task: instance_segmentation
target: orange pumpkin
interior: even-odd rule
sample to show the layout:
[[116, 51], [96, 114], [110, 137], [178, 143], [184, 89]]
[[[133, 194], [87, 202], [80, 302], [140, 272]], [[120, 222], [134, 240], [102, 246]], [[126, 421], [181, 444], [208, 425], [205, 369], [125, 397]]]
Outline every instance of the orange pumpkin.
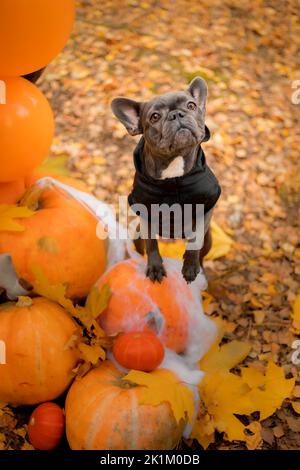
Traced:
[[0, 337], [6, 347], [6, 364], [0, 365], [0, 401], [16, 405], [23, 405], [34, 404], [54, 399], [64, 392], [72, 380], [72, 370], [76, 365], [78, 358], [76, 351], [65, 347], [77, 327], [75, 323], [64, 309], [57, 304], [46, 299], [40, 297], [35, 299], [26, 298], [17, 303], [11, 302], [0, 305]]
[[162, 344], [157, 335], [151, 332], [128, 332], [130, 333], [121, 334], [115, 341], [113, 347], [113, 353], [115, 358], [120, 365], [128, 369], [134, 369], [148, 372], [157, 368], [163, 360], [164, 356], [164, 349]]
[[[26, 219], [20, 219], [19, 223], [26, 229], [22, 232], [0, 231], [0, 253], [10, 253], [16, 270], [19, 276], [30, 283], [34, 281], [33, 267], [39, 266], [47, 278], [50, 284], [64, 283], [67, 288], [67, 295], [74, 298], [85, 297], [89, 292], [92, 286], [105, 270], [106, 262], [106, 240], [97, 239], [96, 230], [98, 222], [87, 208], [63, 191], [53, 188], [46, 188], [37, 194], [35, 202], [36, 211], [34, 215]], [[26, 197], [30, 199], [30, 194]]]
[[40, 405], [35, 409], [30, 418], [28, 429], [29, 440], [34, 447], [39, 450], [51, 450], [57, 447], [64, 433], [64, 426], [65, 420], [63, 411], [59, 406], [54, 403], [48, 402]]
[[21, 198], [25, 192], [25, 183], [23, 179], [18, 180], [6, 183], [0, 182], [0, 204], [16, 204]]
[[165, 346], [179, 353], [183, 351], [187, 345], [189, 329], [189, 304], [192, 300], [192, 294], [189, 287], [183, 278], [180, 271], [168, 271], [168, 275], [163, 280], [161, 284], [152, 282], [145, 276], [145, 262], [131, 259], [119, 263], [101, 277], [97, 285], [100, 291], [105, 284], [109, 285], [112, 293], [107, 308], [98, 318], [99, 323], [108, 335], [115, 335], [122, 332], [135, 331], [152, 331], [154, 317], [160, 317], [162, 328], [160, 338]]
[[185, 423], [183, 421], [178, 425], [168, 402], [164, 402], [156, 406], [139, 404], [139, 396], [143, 388], [122, 379], [122, 374], [114, 367], [110, 361], [106, 361], [99, 367], [90, 371], [85, 377], [75, 380], [68, 393], [66, 401], [66, 431], [69, 445], [74, 450], [169, 450], [174, 448], [180, 440]]

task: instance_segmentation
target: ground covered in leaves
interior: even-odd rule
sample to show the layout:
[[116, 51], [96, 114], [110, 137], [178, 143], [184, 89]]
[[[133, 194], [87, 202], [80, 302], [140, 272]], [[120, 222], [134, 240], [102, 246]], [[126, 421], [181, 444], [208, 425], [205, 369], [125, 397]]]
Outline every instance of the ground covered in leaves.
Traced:
[[[251, 350], [244, 362], [262, 373], [270, 359], [282, 367], [286, 378], [295, 379], [293, 403], [288, 399], [279, 410], [261, 422], [260, 439], [249, 444], [239, 441], [227, 442], [223, 434], [218, 434], [208, 449], [243, 449], [256, 447], [266, 449], [300, 449], [300, 405], [300, 366], [292, 362], [293, 345], [300, 328], [292, 318], [292, 306], [300, 290], [299, 191], [300, 105], [292, 104], [292, 81], [299, 79], [300, 9], [297, 0], [282, 1], [216, 0], [137, 1], [133, 0], [79, 0], [78, 4], [77, 21], [73, 35], [63, 53], [48, 68], [38, 84], [50, 100], [56, 116], [56, 136], [52, 151], [54, 156], [67, 155], [72, 176], [80, 178], [97, 197], [115, 204], [119, 195], [126, 195], [131, 187], [133, 175], [132, 153], [134, 141], [114, 119], [109, 106], [111, 99], [119, 95], [126, 95], [145, 101], [154, 94], [182, 88], [197, 74], [207, 79], [209, 90], [207, 122], [213, 137], [204, 145], [208, 161], [218, 177], [224, 191], [215, 212], [215, 221], [235, 242], [227, 256], [206, 262], [209, 283], [206, 310], [209, 315], [222, 317], [225, 321], [224, 342], [239, 340], [250, 342]], [[15, 422], [15, 415], [0, 412], [0, 428]], [[239, 418], [246, 426], [260, 418], [256, 414]], [[275, 393], [280, 380], [276, 374], [272, 384]], [[24, 433], [21, 415], [19, 421], [21, 439]], [[255, 437], [257, 430], [253, 425], [248, 434]], [[19, 447], [12, 439], [11, 448]], [[238, 375], [241, 371], [237, 368], [233, 371]]]

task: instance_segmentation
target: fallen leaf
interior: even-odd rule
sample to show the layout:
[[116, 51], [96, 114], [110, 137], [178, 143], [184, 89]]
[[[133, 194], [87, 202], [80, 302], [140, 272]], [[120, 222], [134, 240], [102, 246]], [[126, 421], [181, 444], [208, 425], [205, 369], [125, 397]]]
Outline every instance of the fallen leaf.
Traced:
[[37, 266], [32, 267], [32, 271], [35, 277], [35, 281], [33, 282], [33, 286], [34, 292], [55, 302], [56, 302], [66, 309], [74, 318], [76, 318], [88, 329], [94, 328], [94, 332], [98, 337], [105, 338], [106, 336], [104, 332], [97, 322], [96, 322], [88, 308], [76, 305], [74, 306], [73, 302], [66, 297], [66, 288], [63, 284], [51, 285], [42, 270]]
[[[26, 207], [19, 206], [15, 205], [11, 205], [1, 204], [0, 207], [0, 231], [8, 231], [21, 232], [25, 230], [25, 227], [19, 223], [19, 219], [24, 219], [33, 216], [35, 212]], [[18, 221], [14, 220], [17, 219]]]
[[262, 430], [261, 424], [257, 421], [253, 421], [255, 422], [250, 423], [250, 425], [246, 427], [244, 431], [245, 433], [245, 442], [248, 450], [254, 450], [260, 448], [263, 440], [261, 432]]
[[105, 284], [99, 292], [98, 287], [94, 286], [91, 290], [88, 297], [85, 305], [86, 309], [90, 312], [91, 316], [95, 319], [105, 310], [108, 304], [111, 294], [110, 288], [108, 284]]
[[299, 293], [296, 298], [293, 304], [292, 312], [293, 326], [294, 331], [296, 334], [300, 334], [300, 293]]
[[[247, 384], [253, 387], [251, 391], [249, 392], [248, 397], [253, 404], [255, 411], [259, 411], [261, 420], [265, 419], [273, 414], [282, 404], [285, 399], [291, 397], [295, 382], [295, 378], [287, 379], [285, 377], [283, 368], [282, 368], [271, 361], [267, 364], [266, 372], [259, 377], [257, 371], [249, 367], [247, 372]], [[242, 378], [246, 381], [245, 369], [241, 369]], [[249, 378], [251, 373], [255, 379], [251, 382]]]
[[87, 362], [89, 362], [93, 365], [98, 365], [98, 364], [100, 360], [104, 361], [106, 357], [106, 354], [103, 348], [99, 346], [95, 345], [88, 345], [83, 343], [79, 343], [78, 347], [80, 354], [80, 358]]
[[283, 425], [279, 425], [275, 426], [272, 430], [275, 437], [278, 438], [282, 437], [284, 434], [284, 430], [282, 426]]
[[300, 398], [300, 385], [296, 385], [293, 390], [293, 392], [292, 392], [294, 397], [299, 398]]
[[286, 421], [290, 429], [294, 432], [299, 433], [300, 431], [300, 420], [297, 416], [297, 418], [289, 416], [287, 416], [286, 419]]
[[298, 414], [300, 414], [300, 402], [294, 401], [292, 401], [291, 404], [293, 408], [294, 411]]
[[205, 259], [210, 260], [214, 260], [227, 255], [231, 250], [233, 246], [234, 242], [216, 223], [217, 222], [212, 221], [211, 224], [212, 243], [212, 247], [208, 254], [206, 255]]
[[[213, 260], [217, 259], [226, 255], [231, 251], [234, 242], [213, 220], [211, 223], [212, 245], [211, 249], [204, 259], [209, 260]], [[159, 240], [159, 247], [160, 253], [162, 257], [168, 257], [173, 258], [182, 259], [185, 251], [185, 242], [182, 240], [177, 240], [174, 242]]]
[[191, 423], [194, 415], [194, 402], [193, 393], [186, 385], [179, 381], [177, 377], [171, 371], [164, 369], [160, 369], [149, 373], [138, 371], [130, 371], [123, 379], [145, 387], [139, 397], [139, 403], [142, 404], [157, 405], [163, 402], [169, 402], [175, 418], [178, 423], [182, 420], [188, 419]]
[[47, 158], [44, 163], [37, 168], [37, 172], [39, 172], [43, 174], [48, 174], [49, 176], [62, 175], [69, 175], [70, 171], [68, 170], [67, 163], [69, 159], [69, 157], [65, 155], [61, 155], [57, 156]]
[[200, 369], [206, 372], [210, 375], [217, 371], [228, 371], [234, 367], [246, 358], [249, 353], [251, 349], [251, 345], [247, 343], [235, 340], [216, 348], [212, 348], [204, 357], [200, 362]]

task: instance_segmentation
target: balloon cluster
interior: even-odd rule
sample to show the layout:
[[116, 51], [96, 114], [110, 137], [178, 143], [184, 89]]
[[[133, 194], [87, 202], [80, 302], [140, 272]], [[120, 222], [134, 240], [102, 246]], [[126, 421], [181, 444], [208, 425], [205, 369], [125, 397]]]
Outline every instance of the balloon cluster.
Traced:
[[[12, 182], [16, 184], [33, 170], [46, 158], [50, 148], [54, 132], [54, 119], [52, 110], [45, 96], [34, 84], [42, 70], [60, 51], [67, 41], [71, 32], [75, 15], [75, 0], [1, 0], [0, 5], [1, 26], [0, 31], [0, 185]], [[28, 80], [21, 76], [27, 76]]]

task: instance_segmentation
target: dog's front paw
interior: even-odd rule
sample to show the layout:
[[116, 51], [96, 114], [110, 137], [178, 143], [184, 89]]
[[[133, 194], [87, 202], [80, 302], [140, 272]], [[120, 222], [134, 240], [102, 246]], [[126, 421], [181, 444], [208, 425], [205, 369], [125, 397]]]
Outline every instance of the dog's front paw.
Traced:
[[163, 279], [163, 277], [166, 277], [167, 275], [166, 271], [162, 263], [159, 263], [155, 264], [148, 264], [146, 272], [146, 276], [149, 277], [152, 282], [158, 281], [157, 282], [161, 283]]
[[187, 283], [190, 283], [194, 281], [200, 271], [200, 263], [194, 262], [193, 263], [189, 262], [184, 262], [182, 270], [182, 274]]

